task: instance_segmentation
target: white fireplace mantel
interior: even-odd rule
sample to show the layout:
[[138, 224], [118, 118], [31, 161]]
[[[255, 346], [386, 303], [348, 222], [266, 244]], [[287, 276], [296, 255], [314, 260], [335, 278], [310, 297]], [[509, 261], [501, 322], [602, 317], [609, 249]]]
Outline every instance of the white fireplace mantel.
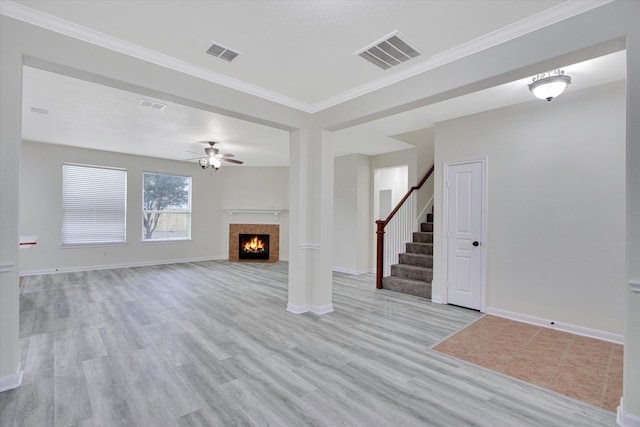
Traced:
[[275, 220], [278, 221], [281, 213], [286, 211], [286, 209], [223, 209], [229, 216], [232, 221], [235, 214], [272, 214], [275, 216]]

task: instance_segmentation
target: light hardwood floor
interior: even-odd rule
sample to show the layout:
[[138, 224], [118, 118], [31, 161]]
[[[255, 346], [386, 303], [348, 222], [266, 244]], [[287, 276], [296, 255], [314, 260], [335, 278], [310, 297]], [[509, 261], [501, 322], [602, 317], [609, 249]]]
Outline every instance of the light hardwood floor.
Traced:
[[375, 289], [373, 276], [334, 275], [333, 299], [335, 312], [322, 316], [287, 313], [287, 263], [254, 264], [213, 261], [207, 262], [27, 277], [23, 285], [20, 302], [23, 385], [16, 390], [0, 393], [0, 426], [13, 426], [312, 426], [615, 426], [614, 414], [441, 354], [430, 347], [480, 317], [478, 312], [431, 303], [421, 298]]

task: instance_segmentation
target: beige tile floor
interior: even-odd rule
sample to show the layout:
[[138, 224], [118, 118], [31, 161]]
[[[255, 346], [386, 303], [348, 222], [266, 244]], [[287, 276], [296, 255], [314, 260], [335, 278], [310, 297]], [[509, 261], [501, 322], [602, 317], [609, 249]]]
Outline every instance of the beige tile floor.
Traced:
[[621, 345], [531, 325], [494, 316], [488, 314], [433, 348], [438, 351], [452, 356], [554, 391], [610, 411], [616, 411], [622, 392], [623, 345]]

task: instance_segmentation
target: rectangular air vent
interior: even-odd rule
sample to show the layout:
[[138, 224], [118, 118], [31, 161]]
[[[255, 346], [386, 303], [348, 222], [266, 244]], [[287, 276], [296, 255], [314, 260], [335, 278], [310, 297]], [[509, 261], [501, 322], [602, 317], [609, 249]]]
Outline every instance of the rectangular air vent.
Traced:
[[139, 103], [140, 106], [151, 108], [157, 110], [164, 110], [167, 106], [168, 105], [159, 102], [143, 99], [141, 99]]
[[207, 53], [220, 59], [230, 62], [234, 60], [239, 54], [239, 53], [231, 50], [218, 44], [213, 43], [207, 51]]
[[415, 47], [413, 47], [395, 31], [381, 40], [374, 43], [354, 53], [355, 54], [384, 70], [391, 68], [418, 56], [422, 53]]
[[49, 110], [43, 109], [41, 108], [31, 107], [30, 111], [33, 113], [48, 115], [49, 114]]

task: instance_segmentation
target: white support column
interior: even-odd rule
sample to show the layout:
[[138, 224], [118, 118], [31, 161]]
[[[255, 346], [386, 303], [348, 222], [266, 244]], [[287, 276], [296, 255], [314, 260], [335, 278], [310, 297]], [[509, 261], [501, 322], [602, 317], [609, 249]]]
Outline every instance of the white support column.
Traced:
[[[631, 427], [640, 427], [640, 239], [640, 123], [638, 119], [640, 115], [640, 31], [636, 25], [627, 35], [626, 43], [627, 55], [627, 154], [626, 159], [627, 187], [627, 231], [626, 235], [627, 269], [627, 290], [624, 356], [623, 394], [617, 415], [617, 422], [620, 426]], [[635, 2], [632, 7], [636, 9], [635, 16], [640, 16], [640, 3]]]
[[9, 31], [6, 20], [2, 17], [0, 40], [2, 53], [0, 64], [0, 136], [0, 237], [0, 309], [0, 392], [21, 386], [22, 374], [19, 364], [19, 286], [18, 282], [19, 260], [19, 213], [18, 208], [19, 182], [18, 184], [21, 143], [22, 67], [22, 58], [20, 52], [13, 45], [13, 39], [5, 30]]
[[287, 310], [296, 313], [312, 312], [318, 314], [324, 314], [333, 311], [332, 298], [333, 181], [333, 133], [318, 129], [303, 129], [291, 133], [290, 150], [290, 206], [289, 219], [290, 223], [289, 294]]

